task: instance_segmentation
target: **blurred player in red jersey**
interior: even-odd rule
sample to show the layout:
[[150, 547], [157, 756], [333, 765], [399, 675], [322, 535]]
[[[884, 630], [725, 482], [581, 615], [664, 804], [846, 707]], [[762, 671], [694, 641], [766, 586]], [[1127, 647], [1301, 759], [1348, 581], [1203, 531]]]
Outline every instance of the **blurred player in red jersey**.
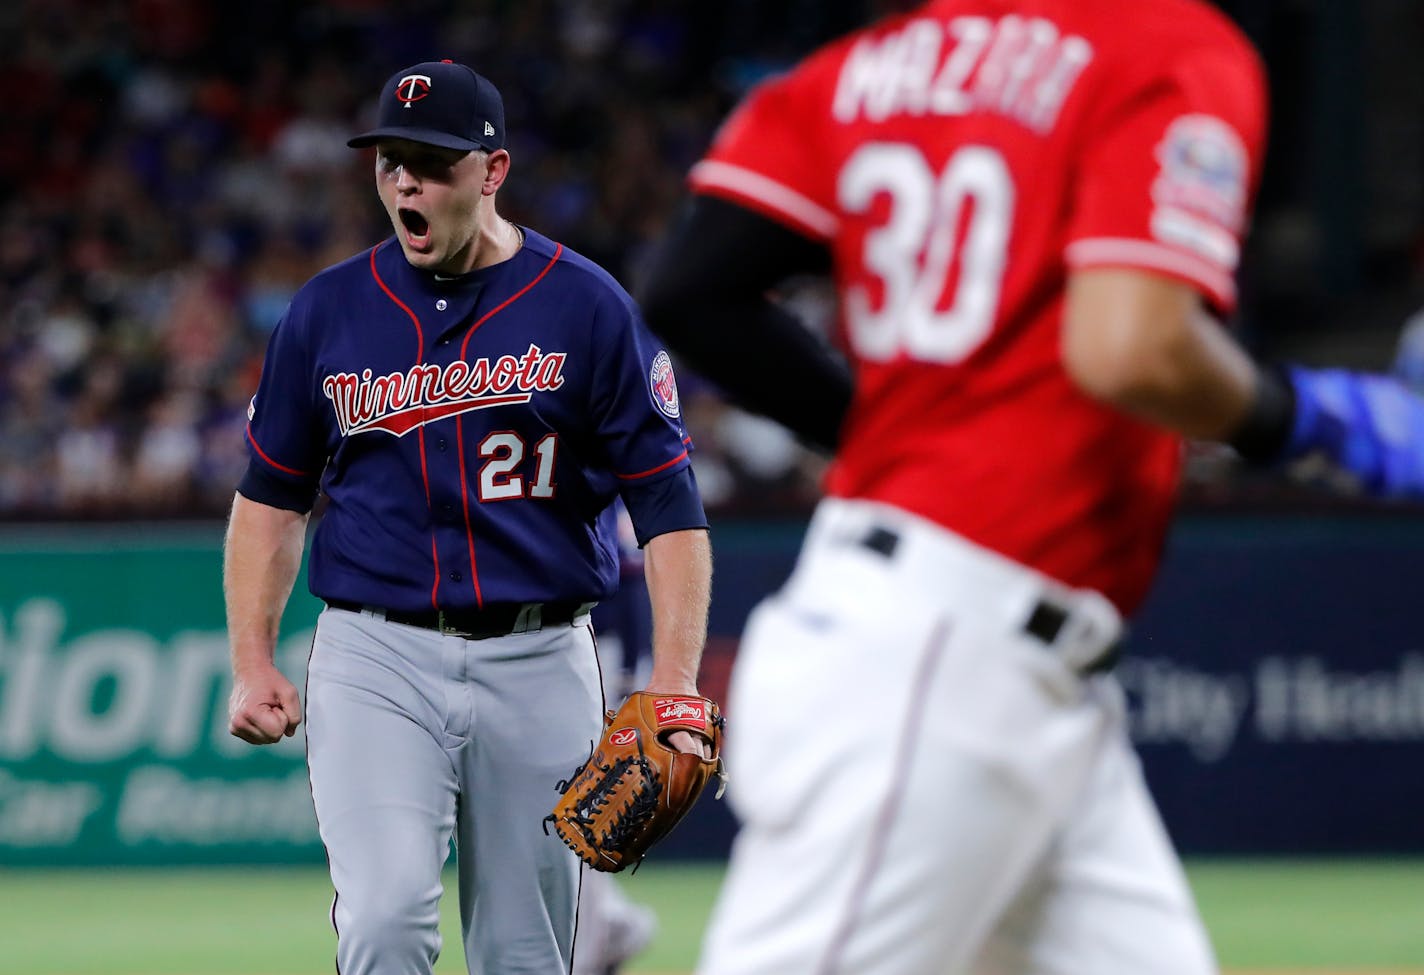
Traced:
[[[1348, 372], [1258, 368], [1215, 319], [1232, 312], [1239, 249], [1263, 152], [1267, 94], [1257, 55], [1226, 18], [1197, 0], [936, 0], [834, 43], [751, 93], [689, 176], [695, 198], [656, 261], [643, 297], [648, 320], [686, 360], [736, 398], [837, 453], [792, 579], [750, 618], [730, 693], [732, 792], [742, 827], [699, 970], [710, 975], [901, 975], [954, 972], [1200, 975], [1217, 971], [1213, 954], [1125, 733], [1121, 691], [1109, 672], [1125, 618], [1144, 597], [1160, 559], [1187, 437], [1222, 440], [1263, 464], [1319, 452], [1377, 494], [1424, 494], [1424, 404], [1391, 379]], [[767, 293], [789, 275], [831, 271], [854, 380]]]

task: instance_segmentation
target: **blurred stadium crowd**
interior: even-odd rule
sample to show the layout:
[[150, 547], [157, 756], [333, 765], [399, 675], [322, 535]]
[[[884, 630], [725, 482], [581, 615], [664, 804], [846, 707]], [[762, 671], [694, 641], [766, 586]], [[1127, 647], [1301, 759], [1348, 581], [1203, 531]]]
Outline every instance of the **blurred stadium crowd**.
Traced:
[[[373, 89], [396, 67], [437, 56], [467, 60], [505, 92], [515, 169], [501, 197], [503, 211], [602, 262], [630, 287], [680, 198], [682, 178], [729, 107], [750, 83], [891, 3], [733, 0], [710, 4], [657, 0], [445, 0], [289, 2], [285, 0], [15, 0], [0, 12], [6, 106], [0, 117], [0, 519], [195, 516], [223, 513], [246, 460], [241, 434], [268, 335], [297, 287], [314, 272], [365, 248], [389, 232], [371, 186], [370, 156], [346, 148], [344, 139], [370, 115]], [[794, 509], [809, 502], [818, 463], [776, 428], [724, 407], [695, 376], [679, 376], [708, 507], [741, 512]], [[812, 316], [827, 314], [827, 296], [813, 288], [798, 299]], [[1408, 286], [1420, 283], [1417, 265], [1394, 276]]]

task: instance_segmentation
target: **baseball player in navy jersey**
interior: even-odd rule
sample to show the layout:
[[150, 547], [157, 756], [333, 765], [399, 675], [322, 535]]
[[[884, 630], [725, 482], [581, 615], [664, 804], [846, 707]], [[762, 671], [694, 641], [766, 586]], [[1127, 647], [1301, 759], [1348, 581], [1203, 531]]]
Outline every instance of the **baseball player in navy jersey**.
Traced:
[[[233, 667], [231, 732], [256, 745], [293, 735], [304, 715], [298, 691], [272, 664], [278, 622], [299, 568], [308, 516], [319, 491], [328, 502], [311, 544], [309, 586], [328, 606], [318, 620], [306, 685], [307, 755], [316, 814], [332, 875], [338, 968], [345, 975], [430, 973], [439, 951], [440, 874], [452, 837], [457, 849], [461, 920], [470, 973], [548, 975], [572, 968], [580, 869], [577, 858], [541, 824], [556, 796], [555, 783], [583, 760], [602, 729], [603, 693], [588, 611], [616, 589], [619, 567], [613, 499], [621, 495], [643, 550], [655, 632], [649, 690], [695, 694], [710, 588], [710, 549], [668, 356], [651, 342], [632, 300], [604, 270], [561, 245], [499, 216], [495, 199], [510, 170], [501, 95], [488, 79], [447, 60], [397, 71], [380, 90], [378, 125], [349, 144], [375, 148], [375, 182], [395, 236], [313, 278], [299, 291], [272, 336], [246, 434], [252, 460], [235, 497], [226, 543], [225, 588]], [[703, 743], [681, 732], [675, 746], [697, 752]]]

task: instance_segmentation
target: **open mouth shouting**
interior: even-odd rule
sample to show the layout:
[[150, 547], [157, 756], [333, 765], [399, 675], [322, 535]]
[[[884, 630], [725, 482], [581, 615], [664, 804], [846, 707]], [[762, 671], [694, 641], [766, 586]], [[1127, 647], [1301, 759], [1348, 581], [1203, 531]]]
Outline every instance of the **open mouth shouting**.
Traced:
[[424, 251], [429, 249], [431, 241], [431, 230], [429, 222], [425, 216], [415, 210], [403, 207], [398, 209], [398, 217], [405, 233], [407, 244], [416, 251]]

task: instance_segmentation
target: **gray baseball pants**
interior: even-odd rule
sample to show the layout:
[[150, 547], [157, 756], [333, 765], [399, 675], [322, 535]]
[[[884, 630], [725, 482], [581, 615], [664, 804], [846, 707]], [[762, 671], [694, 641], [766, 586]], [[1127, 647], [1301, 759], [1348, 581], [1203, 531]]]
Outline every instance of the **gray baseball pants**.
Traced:
[[602, 729], [602, 693], [592, 631], [586, 619], [533, 632], [475, 641], [387, 621], [378, 613], [328, 609], [320, 616], [307, 678], [308, 761], [318, 823], [336, 894], [332, 910], [340, 975], [430, 975], [441, 945], [438, 927], [441, 872], [453, 837], [457, 849], [460, 907], [465, 948], [470, 975], [553, 975], [570, 970], [579, 886], [579, 862], [542, 823], [557, 798], [554, 785], [585, 759]]

